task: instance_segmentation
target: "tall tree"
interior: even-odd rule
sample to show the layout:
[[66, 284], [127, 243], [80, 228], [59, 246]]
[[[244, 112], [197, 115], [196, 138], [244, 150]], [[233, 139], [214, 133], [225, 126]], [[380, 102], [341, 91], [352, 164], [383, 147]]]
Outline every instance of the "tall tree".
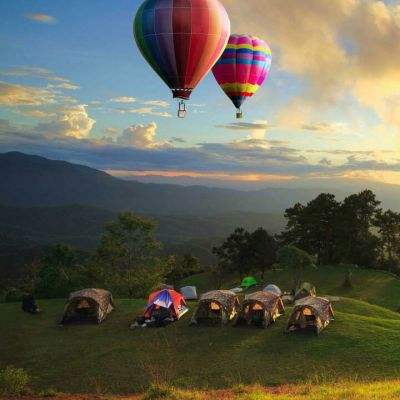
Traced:
[[261, 273], [262, 278], [264, 279], [264, 275], [266, 270], [271, 269], [273, 265], [276, 261], [276, 255], [278, 247], [277, 242], [273, 236], [269, 234], [264, 228], [259, 228], [250, 234], [248, 242], [248, 248], [250, 260], [249, 260], [253, 268], [258, 269]]
[[400, 213], [397, 213], [390, 210], [385, 211], [377, 213], [376, 218], [376, 224], [380, 238], [381, 248], [381, 260], [383, 261], [388, 258], [389, 263], [394, 264], [398, 262], [400, 258]]
[[345, 198], [340, 207], [336, 223], [338, 235], [337, 238], [337, 249], [338, 261], [348, 262], [369, 267], [373, 267], [377, 265], [377, 259], [379, 248], [379, 238], [372, 232], [376, 219], [380, 211], [379, 207], [380, 203], [373, 192], [369, 190], [365, 190], [359, 193], [351, 195]]
[[285, 215], [288, 221], [286, 228], [281, 237], [285, 244], [292, 244], [296, 245], [310, 253], [316, 255], [318, 263], [327, 263], [332, 262], [334, 258], [335, 236], [335, 225], [337, 218], [340, 203], [336, 201], [335, 196], [331, 194], [323, 193], [310, 202], [305, 206], [297, 204], [293, 207], [286, 210]]
[[155, 232], [156, 224], [152, 221], [140, 217], [130, 212], [119, 214], [117, 220], [109, 223], [105, 227], [97, 252], [98, 256], [102, 262], [121, 270], [131, 269], [143, 266], [152, 261], [157, 250], [162, 246], [155, 238]]
[[250, 233], [243, 228], [237, 228], [225, 241], [221, 246], [213, 248], [213, 252], [218, 259], [219, 267], [229, 271], [238, 273], [239, 277], [242, 278], [247, 275], [251, 268], [249, 246]]

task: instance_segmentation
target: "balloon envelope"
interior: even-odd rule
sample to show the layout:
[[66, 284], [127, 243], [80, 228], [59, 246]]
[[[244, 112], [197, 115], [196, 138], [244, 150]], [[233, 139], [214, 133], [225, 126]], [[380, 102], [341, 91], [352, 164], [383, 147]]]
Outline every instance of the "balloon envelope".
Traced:
[[230, 36], [226, 49], [212, 70], [217, 81], [223, 90], [237, 108], [241, 107], [242, 103], [256, 92], [268, 76], [270, 70], [272, 57], [271, 51], [268, 45], [261, 39], [252, 36], [235, 34]]
[[230, 22], [226, 10], [218, 0], [146, 0], [140, 7], [136, 15], [134, 23], [134, 34], [136, 42], [143, 56], [154, 70], [171, 89], [175, 98], [189, 99], [191, 93], [200, 81], [210, 70], [219, 58], [224, 50], [230, 35]]

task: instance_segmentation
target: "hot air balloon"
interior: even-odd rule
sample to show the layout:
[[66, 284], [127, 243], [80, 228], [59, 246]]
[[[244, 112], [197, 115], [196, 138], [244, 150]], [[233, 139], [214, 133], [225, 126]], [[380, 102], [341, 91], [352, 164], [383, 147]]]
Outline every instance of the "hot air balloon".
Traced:
[[226, 48], [221, 57], [213, 68], [213, 73], [218, 83], [226, 94], [231, 100], [237, 109], [236, 118], [242, 118], [241, 106], [246, 99], [253, 96], [268, 76], [270, 70], [272, 57], [270, 47], [262, 40], [253, 36], [232, 34], [230, 37]]
[[192, 92], [200, 81], [211, 69], [224, 51], [230, 35], [230, 21], [226, 10], [218, 0], [145, 0], [138, 10], [134, 22], [134, 35], [137, 45], [145, 59], [172, 91], [174, 98], [180, 98], [178, 116], [183, 118], [187, 112], [184, 101], [189, 99]]

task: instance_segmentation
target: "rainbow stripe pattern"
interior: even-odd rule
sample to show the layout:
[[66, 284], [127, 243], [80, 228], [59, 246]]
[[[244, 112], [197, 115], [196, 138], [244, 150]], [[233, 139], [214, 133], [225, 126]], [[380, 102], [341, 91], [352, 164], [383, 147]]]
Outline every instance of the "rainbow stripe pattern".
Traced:
[[253, 36], [232, 34], [230, 37], [225, 50], [213, 69], [213, 73], [217, 81], [223, 90], [233, 103], [238, 110], [244, 101], [255, 93], [267, 78], [271, 67], [272, 55], [269, 46], [262, 40]]
[[209, 72], [224, 51], [230, 35], [230, 21], [226, 10], [218, 0], [145, 0], [138, 10], [134, 22], [134, 36], [137, 44], [143, 56], [154, 70], [168, 86], [172, 90], [174, 98], [189, 99], [191, 93], [204, 76]]

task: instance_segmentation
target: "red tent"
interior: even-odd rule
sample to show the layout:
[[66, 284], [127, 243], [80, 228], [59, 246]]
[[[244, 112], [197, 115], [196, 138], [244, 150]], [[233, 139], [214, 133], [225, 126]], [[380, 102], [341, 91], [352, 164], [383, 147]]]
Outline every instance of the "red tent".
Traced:
[[185, 314], [188, 310], [184, 297], [179, 293], [171, 289], [164, 289], [150, 294], [146, 308], [144, 313], [144, 317], [148, 319], [152, 316], [154, 310], [162, 308], [170, 311], [171, 317], [178, 320], [181, 316]]

